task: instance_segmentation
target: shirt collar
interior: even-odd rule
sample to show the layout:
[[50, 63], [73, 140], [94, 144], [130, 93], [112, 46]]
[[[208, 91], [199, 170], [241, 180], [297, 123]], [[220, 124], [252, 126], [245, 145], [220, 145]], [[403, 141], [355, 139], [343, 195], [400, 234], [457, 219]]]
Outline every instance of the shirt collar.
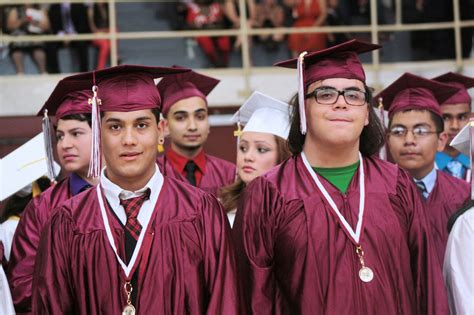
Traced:
[[72, 195], [73, 196], [74, 196], [78, 194], [88, 188], [92, 186], [91, 184], [86, 181], [76, 173], [72, 172], [69, 176], [69, 188]]
[[423, 178], [421, 180], [425, 185], [428, 194], [430, 194], [434, 188], [436, 181], [437, 177], [436, 168], [433, 168], [432, 171], [431, 171]]
[[120, 199], [127, 199], [142, 195], [146, 189], [150, 188], [152, 196], [156, 194], [157, 187], [161, 187], [161, 183], [163, 182], [163, 177], [157, 165], [155, 164], [156, 169], [154, 174], [147, 183], [144, 187], [136, 191], [131, 191], [125, 190], [120, 187], [116, 184], [109, 180], [105, 174], [106, 168], [103, 169], [100, 179], [100, 184], [103, 189], [105, 196], [113, 209], [116, 209], [120, 204]]
[[445, 169], [450, 161], [455, 160], [461, 162], [464, 167], [468, 169], [470, 168], [470, 162], [469, 157], [461, 153], [459, 153], [456, 157], [452, 157], [447, 154], [443, 152], [437, 152], [436, 155], [436, 163], [437, 167], [441, 170]]
[[[185, 169], [185, 167], [187, 163], [190, 159], [181, 155], [176, 152], [170, 147], [165, 153], [168, 159], [170, 160], [174, 167], [176, 169], [180, 172], [178, 173], [183, 173]], [[192, 159], [195, 163], [200, 171], [204, 174], [206, 170], [205, 168], [206, 164], [206, 157], [203, 149], [201, 149], [197, 155]]]

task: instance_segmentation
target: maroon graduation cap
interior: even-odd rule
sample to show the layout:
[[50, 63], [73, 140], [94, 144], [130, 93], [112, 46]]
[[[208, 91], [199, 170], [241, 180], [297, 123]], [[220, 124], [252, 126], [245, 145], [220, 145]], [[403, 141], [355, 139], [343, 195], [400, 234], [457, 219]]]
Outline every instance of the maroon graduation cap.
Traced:
[[448, 84], [459, 89], [460, 90], [448, 99], [444, 101], [441, 105], [451, 105], [467, 103], [471, 108], [471, 98], [467, 90], [468, 89], [474, 87], [474, 78], [451, 72], [447, 73], [437, 77], [433, 78], [433, 80], [444, 83]]
[[[185, 68], [152, 67], [137, 65], [122, 65], [101, 70], [82, 73], [67, 77], [60, 81], [43, 107], [41, 111], [46, 110], [60, 118], [66, 115], [81, 113], [92, 113], [92, 141], [91, 160], [89, 170], [89, 176], [98, 177], [100, 173], [101, 160], [100, 143], [100, 112], [112, 111], [127, 112], [146, 109], [161, 108], [161, 98], [153, 79], [169, 75], [191, 71]], [[49, 138], [50, 131], [49, 120], [46, 116], [43, 122], [43, 129]], [[52, 148], [50, 150], [52, 157]]]
[[[173, 104], [183, 99], [195, 96], [200, 97], [205, 100], [207, 105], [206, 96], [216, 87], [220, 80], [192, 71], [187, 72], [165, 77], [156, 85], [163, 100], [162, 111], [163, 115], [166, 116]], [[183, 69], [182, 67], [174, 65], [172, 69]]]
[[304, 97], [306, 88], [313, 82], [330, 78], [336, 78], [357, 79], [365, 83], [365, 73], [361, 62], [358, 55], [381, 48], [382, 46], [357, 40], [356, 38], [343, 43], [318, 51], [309, 53], [305, 52], [301, 53], [299, 57], [275, 63], [275, 66], [298, 69], [298, 92], [299, 108], [301, 120], [301, 130], [302, 134], [306, 134], [306, 120], [304, 108]]
[[405, 73], [389, 86], [375, 96], [375, 100], [379, 101], [381, 99], [385, 109], [389, 111], [389, 117], [392, 117], [395, 112], [413, 109], [423, 110], [427, 110], [432, 112], [442, 118], [440, 106], [443, 102], [456, 93], [459, 89], [446, 84], [428, 79], [409, 73]]

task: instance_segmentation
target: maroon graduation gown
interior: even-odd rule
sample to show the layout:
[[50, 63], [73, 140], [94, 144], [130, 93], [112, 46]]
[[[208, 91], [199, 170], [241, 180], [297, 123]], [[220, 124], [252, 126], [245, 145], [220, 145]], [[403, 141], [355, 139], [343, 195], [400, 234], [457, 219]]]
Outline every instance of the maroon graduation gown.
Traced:
[[470, 185], [465, 181], [454, 177], [438, 169], [436, 182], [434, 187], [428, 198], [425, 202], [425, 211], [428, 224], [430, 230], [437, 255], [441, 266], [443, 265], [445, 252], [449, 234], [448, 236], [447, 226], [449, 218], [470, 198]]
[[[411, 177], [394, 165], [375, 158], [364, 158], [366, 191], [364, 227], [360, 242], [365, 252], [365, 264], [374, 271], [374, 279], [368, 283], [362, 282], [358, 276], [360, 264], [355, 252], [355, 246], [346, 236], [327, 202], [319, 191], [310, 174], [303, 163], [301, 155], [288, 160], [262, 177], [255, 179], [245, 191], [243, 204], [237, 212], [233, 230], [235, 234], [238, 262], [247, 295], [246, 303], [255, 314], [448, 314], [448, 308], [440, 266], [434, 254], [423, 214], [423, 204]], [[322, 183], [353, 229], [356, 224], [359, 211], [359, 175], [357, 170], [345, 195], [320, 176]]]
[[[148, 227], [141, 251], [149, 245], [148, 259], [141, 259], [138, 278], [136, 309], [139, 314], [238, 314], [239, 303], [234, 252], [230, 242], [230, 228], [223, 210], [217, 200], [210, 195], [185, 183], [164, 177], [164, 182]], [[127, 300], [123, 289], [124, 274], [109, 243], [100, 210], [96, 188], [90, 190], [67, 201], [55, 212], [43, 231], [37, 257], [33, 283], [33, 312], [37, 314], [121, 314]], [[90, 211], [80, 211], [85, 208]]]
[[[232, 184], [235, 180], [236, 170], [234, 164], [222, 159], [206, 154], [206, 170], [202, 177], [198, 187], [203, 190], [216, 196], [218, 195], [220, 189], [225, 186]], [[186, 178], [182, 175], [173, 166], [171, 162], [167, 159], [166, 154], [163, 154], [157, 158], [157, 163], [161, 172], [165, 176], [188, 182]]]
[[72, 197], [69, 187], [69, 176], [54, 186], [49, 188], [40, 195], [32, 199], [23, 212], [22, 217], [15, 232], [7, 276], [10, 286], [13, 302], [17, 313], [31, 313], [31, 307], [32, 281], [36, 255], [42, 229], [51, 215], [52, 211], [63, 202]]

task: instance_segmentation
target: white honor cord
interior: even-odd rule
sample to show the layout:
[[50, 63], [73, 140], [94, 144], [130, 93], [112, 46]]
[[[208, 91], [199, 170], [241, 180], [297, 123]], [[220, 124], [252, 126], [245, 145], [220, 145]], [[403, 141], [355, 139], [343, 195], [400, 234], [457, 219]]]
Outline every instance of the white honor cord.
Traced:
[[[148, 218], [144, 220], [145, 223], [140, 233], [139, 238], [137, 242], [131, 258], [127, 266], [118, 254], [110, 227], [109, 222], [104, 203], [104, 199], [102, 196], [101, 186], [100, 184], [96, 186], [97, 194], [98, 199], [106, 233], [109, 242], [115, 254], [117, 259], [123, 270], [127, 278], [128, 278], [133, 267], [137, 259], [138, 254], [142, 245], [144, 237], [146, 233], [148, 225], [151, 215], [154, 211], [149, 211]], [[156, 200], [149, 200], [153, 202], [152, 207], [154, 210]], [[161, 190], [162, 180], [160, 186], [157, 190], [159, 193]]]
[[350, 235], [357, 244], [359, 243], [362, 225], [363, 221], [363, 217], [365, 205], [365, 181], [363, 161], [361, 153], [359, 151], [359, 191], [360, 189], [359, 208], [358, 221], [356, 226], [356, 230], [354, 231], [345, 218], [340, 212], [333, 200], [329, 194], [320, 181], [317, 175], [313, 170], [308, 161], [303, 151], [301, 155], [304, 164], [311, 175], [317, 186], [334, 211], [337, 215], [344, 226]]

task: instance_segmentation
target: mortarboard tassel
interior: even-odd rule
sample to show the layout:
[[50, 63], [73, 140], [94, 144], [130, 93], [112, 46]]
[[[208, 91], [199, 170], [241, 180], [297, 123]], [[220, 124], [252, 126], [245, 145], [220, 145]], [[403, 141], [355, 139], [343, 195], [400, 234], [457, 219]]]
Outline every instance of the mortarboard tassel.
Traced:
[[95, 75], [94, 78], [94, 84], [92, 88], [93, 95], [92, 99], [89, 99], [89, 103], [91, 103], [92, 107], [92, 139], [91, 154], [89, 168], [88, 173], [88, 177], [96, 178], [100, 176], [101, 164], [101, 145], [100, 140], [101, 126], [99, 105], [101, 105], [101, 100], [97, 96], [98, 87], [95, 84]]
[[[377, 115], [381, 122], [384, 129], [387, 128], [386, 123], [386, 118], [385, 120], [386, 113], [384, 109], [382, 96], [381, 98], [380, 96], [378, 99], [378, 105], [375, 111]], [[386, 144], [384, 144], [381, 148], [379, 152], [379, 158], [385, 161], [386, 159], [387, 161], [387, 151]]]
[[47, 161], [47, 175], [51, 182], [54, 182], [55, 180], [54, 161], [52, 144], [51, 135], [51, 129], [50, 120], [48, 116], [48, 111], [46, 108], [44, 111], [44, 116], [42, 120], [42, 127], [44, 139], [46, 157]]
[[298, 101], [299, 105], [300, 123], [300, 130], [303, 135], [305, 135], [307, 130], [306, 118], [305, 111], [305, 100], [304, 85], [303, 70], [304, 66], [303, 61], [304, 63], [304, 56], [308, 53], [305, 51], [300, 54], [298, 58], [297, 67], [298, 90]]

